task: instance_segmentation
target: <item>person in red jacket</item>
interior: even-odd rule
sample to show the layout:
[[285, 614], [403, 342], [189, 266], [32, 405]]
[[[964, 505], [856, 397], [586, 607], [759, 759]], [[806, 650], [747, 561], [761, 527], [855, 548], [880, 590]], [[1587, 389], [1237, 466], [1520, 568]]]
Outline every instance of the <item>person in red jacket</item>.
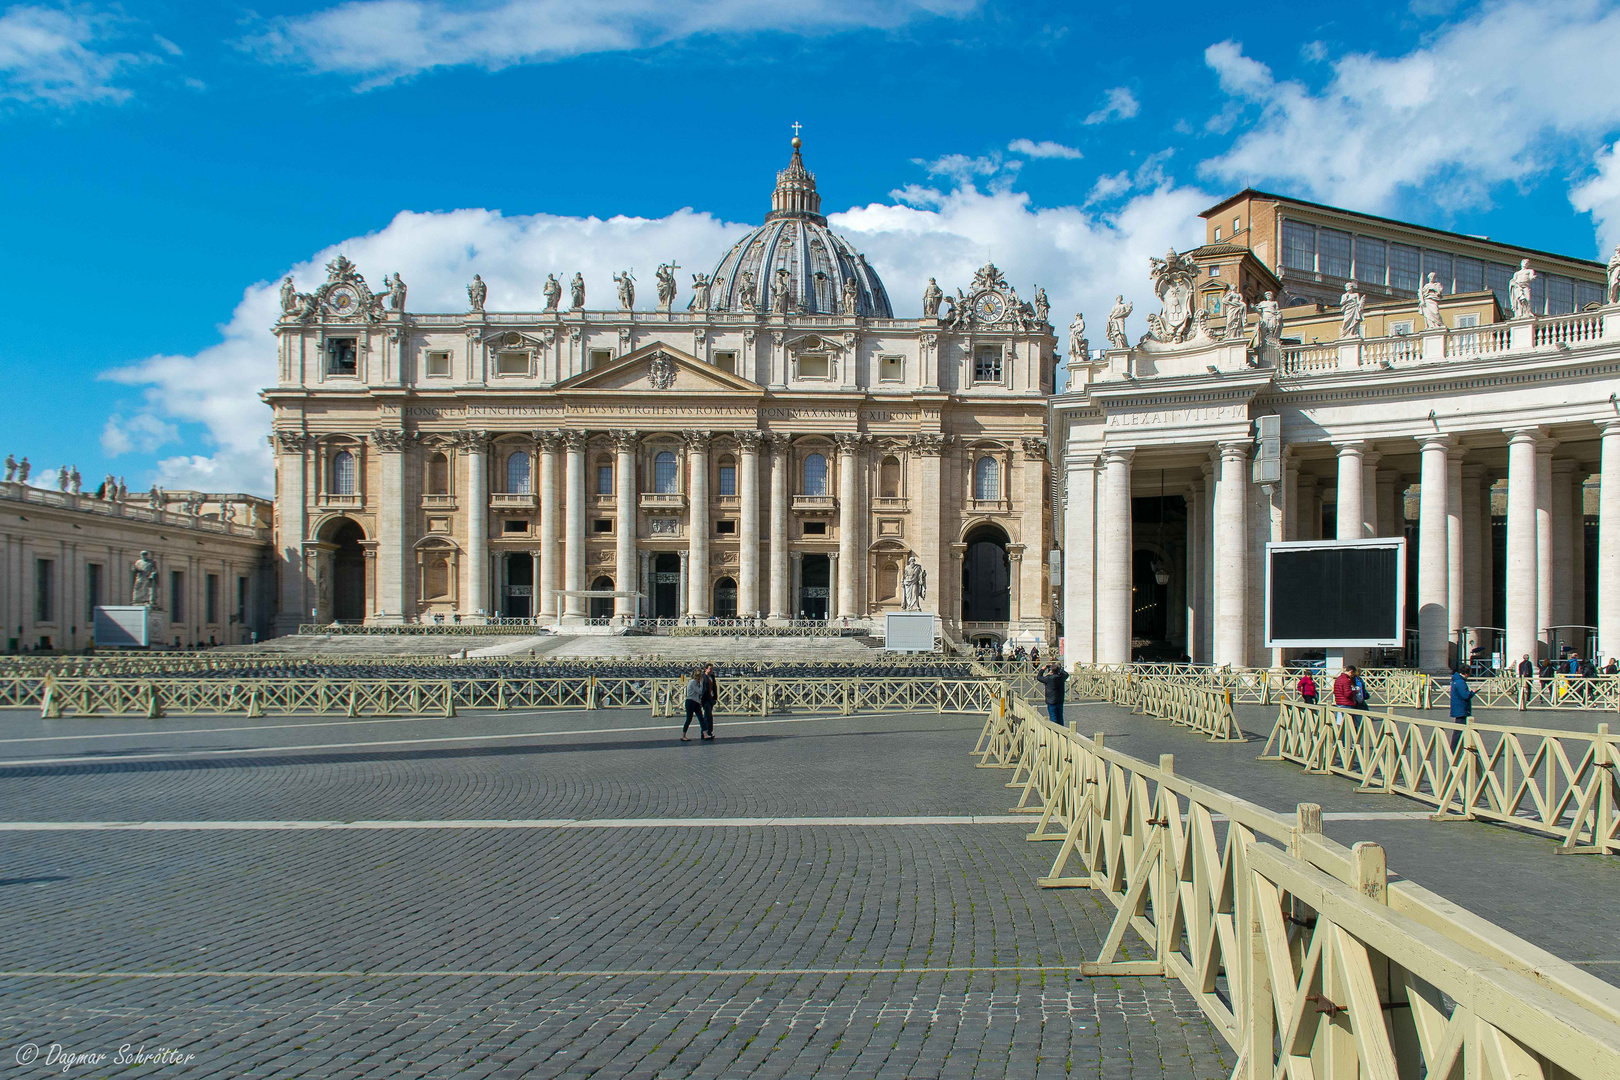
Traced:
[[[1352, 666], [1342, 670], [1333, 683], [1334, 704], [1342, 709], [1357, 708], [1355, 685], [1356, 668]], [[1344, 713], [1338, 713], [1335, 718], [1336, 725], [1342, 725], [1345, 720]]]
[[1298, 679], [1297, 689], [1302, 701], [1307, 704], [1313, 704], [1317, 702], [1318, 692], [1316, 684], [1311, 674], [1307, 671]]

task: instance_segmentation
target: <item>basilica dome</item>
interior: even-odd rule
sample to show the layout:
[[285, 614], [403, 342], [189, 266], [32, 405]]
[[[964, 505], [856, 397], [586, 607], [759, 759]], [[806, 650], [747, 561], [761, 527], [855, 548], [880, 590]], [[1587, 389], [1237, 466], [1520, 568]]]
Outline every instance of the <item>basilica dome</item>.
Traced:
[[[764, 223], [735, 244], [717, 264], [710, 278], [709, 309], [715, 311], [770, 311], [799, 314], [846, 315], [893, 318], [885, 288], [874, 270], [847, 240], [828, 229], [813, 176], [802, 163], [799, 138], [794, 137], [791, 162], [778, 176], [771, 209]], [[855, 311], [845, 311], [846, 296], [852, 296]]]

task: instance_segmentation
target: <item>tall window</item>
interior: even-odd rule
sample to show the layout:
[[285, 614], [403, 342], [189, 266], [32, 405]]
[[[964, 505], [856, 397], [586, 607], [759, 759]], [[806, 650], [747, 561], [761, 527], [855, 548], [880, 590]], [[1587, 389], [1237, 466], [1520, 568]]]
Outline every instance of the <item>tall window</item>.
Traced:
[[1455, 291], [1459, 293], [1477, 292], [1485, 290], [1485, 266], [1481, 260], [1460, 256], [1455, 259], [1454, 267], [1455, 279]]
[[217, 574], [207, 574], [205, 580], [205, 624], [216, 624], [220, 621], [218, 615], [219, 599], [219, 579]]
[[449, 465], [447, 455], [442, 452], [434, 452], [427, 461], [427, 493], [431, 495], [447, 495], [449, 484]]
[[184, 574], [180, 571], [170, 571], [170, 608], [169, 617], [171, 622], [183, 621], [185, 617], [185, 599]]
[[1531, 282], [1531, 311], [1538, 315], [1546, 313], [1548, 275], [1539, 274]]
[[54, 621], [54, 559], [36, 559], [35, 604], [35, 621], [45, 623]]
[[989, 456], [983, 456], [976, 461], [974, 473], [974, 485], [975, 499], [985, 501], [999, 500], [999, 466], [995, 459]]
[[332, 459], [331, 493], [336, 495], [351, 496], [357, 494], [357, 464], [355, 456], [349, 450], [340, 450]]
[[1516, 267], [1495, 262], [1486, 264], [1486, 287], [1494, 293], [1497, 302], [1504, 312], [1511, 313], [1509, 297], [1510, 281]]
[[530, 459], [527, 451], [516, 451], [509, 455], [506, 462], [506, 493], [511, 494], [530, 494]]
[[1352, 253], [1352, 239], [1349, 233], [1338, 230], [1324, 228], [1319, 230], [1318, 239], [1320, 254], [1320, 271], [1323, 275], [1346, 279], [1350, 278]]
[[1602, 304], [1605, 297], [1604, 288], [1599, 285], [1581, 282], [1575, 282], [1576, 298], [1576, 311], [1582, 311], [1592, 304]]
[[973, 377], [974, 383], [1000, 383], [1002, 379], [1002, 351], [998, 346], [979, 350], [975, 355]]
[[654, 461], [654, 493], [671, 494], [678, 492], [677, 458], [673, 452], [663, 451], [656, 455]]
[[718, 469], [718, 496], [736, 496], [737, 472], [735, 462], [729, 457], [723, 457], [720, 462]]
[[1574, 280], [1556, 275], [1547, 275], [1547, 313], [1552, 315], [1572, 313], [1575, 309]]
[[596, 470], [596, 494], [601, 495], [613, 495], [613, 465], [608, 462], [598, 462]]
[[1418, 248], [1409, 245], [1395, 243], [1389, 245], [1388, 251], [1389, 269], [1389, 287], [1416, 294], [1420, 279], [1420, 252]]
[[86, 563], [86, 621], [93, 624], [95, 607], [102, 603], [102, 565], [95, 563]]
[[240, 575], [237, 579], [236, 596], [236, 621], [240, 624], [246, 624], [248, 585], [248, 578]]
[[880, 495], [884, 498], [900, 498], [900, 465], [898, 459], [893, 456], [888, 456], [883, 459], [880, 468]]
[[1283, 263], [1286, 268], [1310, 272], [1316, 272], [1316, 230], [1310, 225], [1285, 220], [1282, 224], [1281, 240]]
[[1362, 282], [1381, 286], [1387, 283], [1387, 246], [1384, 241], [1364, 236], [1356, 236], [1355, 241], [1355, 278]]
[[1429, 273], [1433, 272], [1446, 293], [1454, 292], [1454, 260], [1450, 254], [1425, 250], [1422, 254], [1422, 282], [1427, 282]]
[[803, 466], [803, 494], [810, 496], [825, 496], [827, 492], [827, 465], [825, 457], [820, 454], [813, 453], [805, 458]]

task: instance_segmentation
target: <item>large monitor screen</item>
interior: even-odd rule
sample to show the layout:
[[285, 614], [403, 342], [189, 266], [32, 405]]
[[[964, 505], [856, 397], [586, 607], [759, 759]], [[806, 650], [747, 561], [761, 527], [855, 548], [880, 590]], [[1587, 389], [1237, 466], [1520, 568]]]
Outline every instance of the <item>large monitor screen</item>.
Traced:
[[1280, 543], [1267, 545], [1266, 614], [1268, 647], [1400, 647], [1404, 634], [1404, 539], [1392, 538], [1375, 540]]

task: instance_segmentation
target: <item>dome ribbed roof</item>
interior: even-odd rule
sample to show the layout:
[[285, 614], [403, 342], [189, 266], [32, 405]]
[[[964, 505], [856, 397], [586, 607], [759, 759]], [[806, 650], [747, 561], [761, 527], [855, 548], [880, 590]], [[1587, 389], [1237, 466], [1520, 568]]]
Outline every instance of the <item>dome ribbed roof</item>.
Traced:
[[[772, 310], [775, 291], [785, 268], [789, 301], [794, 314], [849, 315], [841, 310], [847, 280], [856, 285], [856, 315], [892, 319], [892, 310], [884, 287], [876, 272], [847, 240], [830, 230], [822, 214], [814, 176], [805, 168], [799, 151], [800, 141], [795, 137], [790, 165], [778, 174], [770, 211], [763, 225], [750, 232], [722, 257], [711, 276], [710, 309], [715, 311]], [[751, 302], [744, 300], [751, 288]]]

